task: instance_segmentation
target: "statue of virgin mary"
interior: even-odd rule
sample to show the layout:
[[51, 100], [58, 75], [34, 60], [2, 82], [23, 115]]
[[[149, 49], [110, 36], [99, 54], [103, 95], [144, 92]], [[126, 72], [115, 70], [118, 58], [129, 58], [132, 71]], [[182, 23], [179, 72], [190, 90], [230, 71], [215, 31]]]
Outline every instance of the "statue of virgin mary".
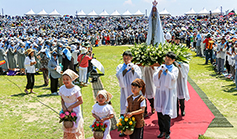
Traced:
[[153, 5], [149, 18], [149, 24], [148, 29], [147, 42], [146, 40], [147, 45], [153, 44], [152, 45], [154, 46], [156, 44], [165, 43], [164, 35], [163, 30], [161, 23], [161, 21], [158, 10], [156, 6], [158, 3], [154, 0]]

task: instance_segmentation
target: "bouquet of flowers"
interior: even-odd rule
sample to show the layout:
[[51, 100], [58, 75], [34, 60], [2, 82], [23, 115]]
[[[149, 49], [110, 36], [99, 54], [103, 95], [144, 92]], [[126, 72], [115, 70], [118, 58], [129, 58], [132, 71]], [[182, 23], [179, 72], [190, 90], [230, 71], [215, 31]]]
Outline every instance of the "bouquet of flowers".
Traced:
[[102, 139], [104, 135], [104, 132], [107, 127], [107, 125], [102, 123], [103, 122], [95, 121], [91, 126], [90, 124], [90, 129], [91, 127], [92, 131], [94, 131], [93, 135], [95, 139]]
[[[149, 45], [148, 45], [145, 43], [144, 43], [140, 45], [135, 44], [135, 46], [133, 46], [129, 47], [129, 51], [131, 51], [133, 55], [133, 59], [132, 62], [136, 63], [136, 64], [144, 66], [150, 66], [157, 63], [160, 65], [164, 62], [164, 58], [167, 52], [168, 53], [170, 51], [174, 52], [177, 56], [177, 57], [176, 61], [180, 62], [189, 63], [190, 57], [191, 59], [191, 55], [188, 51], [190, 50], [186, 47], [185, 47], [173, 44], [167, 43], [157, 45], [157, 43], [155, 46]], [[155, 47], [156, 45], [158, 47]]]
[[125, 134], [127, 135], [131, 135], [133, 133], [136, 123], [135, 118], [133, 117], [129, 118], [127, 117], [121, 116], [118, 123], [117, 122], [118, 131], [120, 131]]
[[63, 122], [64, 120], [64, 127], [67, 128], [72, 128], [73, 126], [73, 122], [76, 122], [77, 118], [76, 113], [72, 111], [71, 112], [65, 111], [67, 112], [60, 111], [60, 119], [59, 123]]
[[103, 122], [95, 121], [91, 126], [90, 124], [90, 129], [91, 127], [92, 131], [103, 131], [104, 132], [107, 126], [108, 125], [101, 123]]

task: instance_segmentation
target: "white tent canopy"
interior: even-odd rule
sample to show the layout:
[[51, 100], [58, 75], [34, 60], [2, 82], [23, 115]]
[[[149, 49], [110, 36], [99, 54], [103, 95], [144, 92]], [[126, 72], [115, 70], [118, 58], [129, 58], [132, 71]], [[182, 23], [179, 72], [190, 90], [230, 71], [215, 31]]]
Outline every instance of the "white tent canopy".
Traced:
[[139, 16], [143, 16], [145, 14], [143, 13], [139, 10], [137, 12], [132, 15]]
[[170, 16], [171, 15], [164, 7], [164, 10], [158, 13], [162, 16]]
[[221, 14], [221, 10], [217, 7], [216, 9], [212, 11], [212, 14]]
[[200, 15], [206, 15], [210, 13], [204, 8], [199, 12], [197, 13]]
[[98, 16], [98, 14], [93, 10], [87, 15], [90, 16]]
[[49, 15], [52, 16], [61, 16], [56, 10], [55, 8]]
[[110, 15], [113, 16], [120, 16], [121, 14], [116, 10]]
[[102, 13], [98, 14], [101, 16], [109, 16], [109, 15], [106, 10], [103, 10]]
[[196, 15], [197, 13], [193, 10], [195, 9], [191, 8], [190, 11], [186, 12], [185, 15]]
[[124, 12], [123, 15], [124, 16], [131, 16], [132, 15], [128, 10]]
[[27, 15], [35, 15], [35, 13], [32, 9], [26, 13], [24, 14]]
[[80, 10], [77, 14], [77, 16], [86, 16], [86, 15], [83, 10]]
[[49, 14], [47, 13], [46, 13], [44, 9], [37, 14], [37, 15], [42, 16], [47, 16]]

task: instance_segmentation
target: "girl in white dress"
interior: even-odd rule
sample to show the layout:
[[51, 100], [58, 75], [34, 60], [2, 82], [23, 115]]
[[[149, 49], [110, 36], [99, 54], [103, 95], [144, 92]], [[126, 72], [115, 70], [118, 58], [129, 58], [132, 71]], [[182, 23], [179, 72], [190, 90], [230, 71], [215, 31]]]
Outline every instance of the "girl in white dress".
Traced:
[[111, 123], [109, 119], [113, 118], [113, 109], [111, 105], [107, 104], [107, 102], [109, 102], [112, 97], [112, 95], [108, 92], [105, 90], [100, 90], [102, 91], [98, 91], [96, 98], [96, 99], [98, 103], [94, 104], [92, 112], [92, 114], [95, 119], [95, 121], [99, 121], [107, 125], [107, 126], [104, 132], [104, 136], [103, 139], [111, 139], [110, 133]]
[[63, 125], [62, 129], [64, 130], [64, 139], [84, 139], [84, 135], [83, 126], [84, 121], [82, 115], [80, 107], [81, 104], [83, 103], [80, 90], [80, 87], [77, 86], [71, 83], [79, 76], [75, 73], [75, 72], [69, 69], [67, 69], [63, 74], [63, 81], [64, 85], [60, 87], [59, 92], [60, 97], [61, 95], [61, 100], [62, 108], [64, 112], [68, 111], [70, 112], [72, 111], [76, 113], [77, 119], [72, 128], [65, 128]]

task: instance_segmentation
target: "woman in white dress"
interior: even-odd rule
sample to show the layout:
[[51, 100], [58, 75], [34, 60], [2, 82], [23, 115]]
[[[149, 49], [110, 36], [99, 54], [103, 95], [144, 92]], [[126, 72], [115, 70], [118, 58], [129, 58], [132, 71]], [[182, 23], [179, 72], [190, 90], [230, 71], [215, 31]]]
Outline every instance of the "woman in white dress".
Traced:
[[83, 126], [84, 121], [82, 115], [80, 107], [81, 104], [83, 103], [80, 90], [80, 87], [77, 86], [71, 83], [79, 76], [75, 73], [75, 72], [69, 69], [63, 73], [63, 81], [64, 85], [60, 87], [59, 92], [60, 97], [61, 95], [61, 100], [62, 108], [64, 112], [68, 111], [70, 112], [72, 111], [76, 113], [77, 119], [72, 128], [66, 128], [63, 126], [62, 128], [64, 132], [64, 139], [84, 139], [84, 135]]
[[97, 93], [96, 99], [98, 103], [94, 104], [92, 112], [92, 114], [95, 119], [95, 121], [99, 121], [107, 125], [107, 126], [104, 132], [104, 136], [103, 139], [111, 139], [110, 133], [111, 123], [109, 119], [113, 118], [113, 109], [111, 105], [107, 104], [107, 102], [109, 102], [112, 97], [112, 95], [108, 92], [106, 90], [102, 90]]

